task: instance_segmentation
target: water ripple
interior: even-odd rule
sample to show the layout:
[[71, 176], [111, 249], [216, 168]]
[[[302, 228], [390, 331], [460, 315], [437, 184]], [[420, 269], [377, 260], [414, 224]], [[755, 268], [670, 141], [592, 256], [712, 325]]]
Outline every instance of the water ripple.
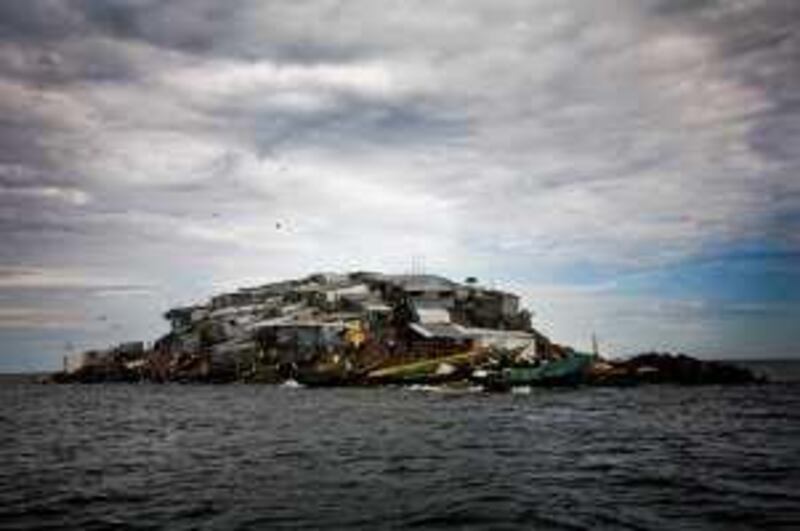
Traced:
[[607, 389], [533, 391], [527, 395], [495, 395], [418, 392], [401, 389], [355, 389], [309, 390], [254, 386], [105, 385], [69, 386], [0, 385], [0, 463], [0, 529], [219, 529], [308, 528], [611, 529], [705, 529], [800, 528], [800, 426], [800, 386]]

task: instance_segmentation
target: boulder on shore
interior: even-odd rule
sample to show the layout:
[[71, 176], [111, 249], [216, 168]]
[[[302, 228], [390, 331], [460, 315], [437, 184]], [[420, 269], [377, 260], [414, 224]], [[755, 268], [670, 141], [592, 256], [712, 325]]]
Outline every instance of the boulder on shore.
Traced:
[[634, 375], [637, 381], [649, 383], [672, 383], [686, 385], [715, 384], [736, 384], [763, 383], [765, 378], [756, 374], [751, 370], [729, 363], [714, 361], [704, 361], [682, 354], [675, 354], [651, 352], [637, 355], [623, 363], [629, 374]]

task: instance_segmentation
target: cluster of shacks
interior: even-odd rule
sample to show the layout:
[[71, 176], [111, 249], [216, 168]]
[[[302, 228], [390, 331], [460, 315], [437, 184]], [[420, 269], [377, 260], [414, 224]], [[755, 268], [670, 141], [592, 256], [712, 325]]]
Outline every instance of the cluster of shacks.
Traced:
[[165, 315], [172, 329], [148, 348], [141, 343], [126, 344], [106, 351], [87, 352], [65, 360], [65, 374], [95, 380], [216, 381], [274, 381], [335, 368], [338, 374], [363, 375], [371, 370], [427, 359], [435, 359], [471, 352], [502, 352], [537, 358], [558, 356], [561, 349], [531, 327], [531, 314], [520, 307], [518, 295], [479, 286], [472, 277], [462, 284], [434, 274], [394, 275], [371, 272], [355, 272], [345, 274], [321, 273], [302, 278], [246, 288], [212, 297], [207, 303], [170, 309]]
[[91, 351], [65, 358], [64, 371], [52, 377], [56, 382], [156, 381], [245, 382], [280, 382], [292, 379], [308, 385], [352, 385], [428, 383], [477, 384], [491, 391], [531, 385], [628, 385], [642, 383], [700, 384], [749, 383], [761, 380], [750, 371], [732, 365], [702, 361], [683, 355], [648, 353], [623, 361], [611, 361], [552, 343], [531, 326], [531, 313], [521, 308], [516, 294], [478, 286], [474, 278], [459, 284], [437, 275], [392, 275], [370, 272], [356, 272], [347, 274], [316, 274], [300, 279], [274, 283], [217, 295], [204, 304], [170, 309], [165, 315], [172, 329], [149, 347], [140, 342], [126, 343], [104, 351]]

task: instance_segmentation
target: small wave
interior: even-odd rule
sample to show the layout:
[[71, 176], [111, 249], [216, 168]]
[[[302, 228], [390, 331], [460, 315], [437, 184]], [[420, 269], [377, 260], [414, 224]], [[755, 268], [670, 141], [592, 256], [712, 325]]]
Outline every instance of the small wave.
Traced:
[[404, 389], [411, 391], [418, 391], [434, 393], [460, 394], [471, 393], [478, 393], [483, 391], [482, 386], [455, 387], [444, 385], [414, 384], [404, 387]]

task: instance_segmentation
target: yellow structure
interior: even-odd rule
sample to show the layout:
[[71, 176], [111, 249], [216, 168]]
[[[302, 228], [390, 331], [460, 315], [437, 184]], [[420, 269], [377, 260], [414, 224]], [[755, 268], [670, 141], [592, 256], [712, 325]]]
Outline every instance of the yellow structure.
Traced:
[[366, 340], [366, 332], [361, 321], [348, 321], [345, 326], [345, 331], [344, 338], [347, 345], [358, 349]]

